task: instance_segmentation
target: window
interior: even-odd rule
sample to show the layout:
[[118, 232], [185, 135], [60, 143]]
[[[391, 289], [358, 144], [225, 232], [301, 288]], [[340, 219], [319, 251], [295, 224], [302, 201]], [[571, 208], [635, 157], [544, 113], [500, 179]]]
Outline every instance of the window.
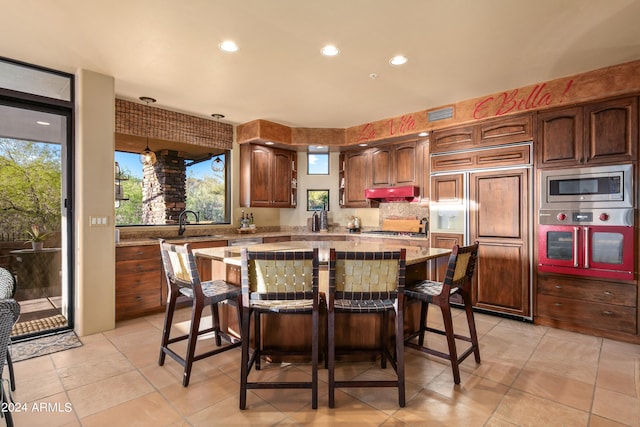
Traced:
[[[230, 216], [229, 195], [229, 152], [225, 151], [219, 155], [205, 161], [185, 161], [185, 174], [186, 180], [184, 189], [186, 198], [186, 209], [198, 213], [200, 224], [228, 224]], [[143, 167], [140, 162], [138, 153], [132, 153], [116, 151], [114, 156], [120, 171], [120, 195], [121, 201], [116, 201], [116, 225], [166, 225], [166, 220], [160, 220], [155, 224], [144, 223], [143, 215], [147, 201], [143, 200]], [[211, 165], [215, 162], [215, 170]]]
[[329, 153], [308, 153], [308, 172], [307, 170], [308, 175], [329, 175]]
[[307, 211], [320, 211], [324, 209], [329, 211], [329, 190], [307, 190]]

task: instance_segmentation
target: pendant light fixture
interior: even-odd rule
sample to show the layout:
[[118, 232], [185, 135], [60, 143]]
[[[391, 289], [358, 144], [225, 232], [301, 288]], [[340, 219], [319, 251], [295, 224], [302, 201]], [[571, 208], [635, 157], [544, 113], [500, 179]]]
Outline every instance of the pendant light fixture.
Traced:
[[147, 107], [144, 112], [145, 124], [147, 125], [146, 130], [146, 146], [145, 150], [141, 153], [140, 158], [141, 163], [144, 165], [148, 164], [153, 165], [156, 163], [156, 156], [154, 152], [150, 150], [149, 145], [149, 132], [150, 126], [148, 120], [148, 108], [150, 103], [155, 103], [156, 101], [155, 99], [150, 97], [142, 96], [140, 100], [146, 103]]
[[[224, 155], [217, 155], [213, 160], [211, 164], [211, 168], [213, 172], [220, 172], [224, 171], [226, 154], [222, 154]], [[218, 113], [214, 113], [211, 117], [215, 118], [218, 123], [220, 119], [226, 117], [222, 114]]]

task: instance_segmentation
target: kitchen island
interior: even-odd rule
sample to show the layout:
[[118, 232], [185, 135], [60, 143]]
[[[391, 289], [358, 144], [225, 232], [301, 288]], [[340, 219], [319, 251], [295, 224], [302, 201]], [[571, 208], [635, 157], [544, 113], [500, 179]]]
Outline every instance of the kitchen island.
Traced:
[[[330, 247], [342, 251], [392, 251], [405, 248], [407, 255], [406, 285], [419, 280], [434, 277], [438, 263], [446, 262], [451, 251], [447, 249], [430, 248], [383, 243], [339, 241], [290, 241], [284, 242], [260, 244], [248, 246], [251, 251], [302, 251], [318, 248], [320, 260], [320, 289], [322, 301], [328, 288], [328, 256]], [[279, 354], [302, 351], [311, 346], [311, 319], [304, 316], [286, 315], [266, 316], [261, 323], [264, 349], [272, 350]], [[379, 315], [364, 314], [339, 314], [337, 318], [336, 345], [340, 350], [369, 351], [379, 347]], [[240, 287], [240, 247], [222, 247], [194, 249], [202, 279], [224, 279]], [[405, 318], [405, 334], [417, 329], [419, 318], [419, 304], [406, 305]], [[239, 329], [236, 319], [234, 308], [228, 312], [221, 309], [221, 326], [229, 332], [239, 336]], [[325, 343], [326, 319], [326, 310], [323, 303], [321, 310], [320, 342]], [[388, 334], [394, 335], [393, 321], [388, 323]], [[277, 361], [294, 360], [295, 355]]]

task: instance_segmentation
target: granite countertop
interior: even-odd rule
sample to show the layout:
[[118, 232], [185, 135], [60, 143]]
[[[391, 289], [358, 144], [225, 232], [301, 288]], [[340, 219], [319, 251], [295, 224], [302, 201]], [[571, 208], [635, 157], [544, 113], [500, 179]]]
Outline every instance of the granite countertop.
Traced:
[[[436, 258], [448, 255], [452, 251], [448, 249], [430, 248], [415, 246], [407, 246], [395, 244], [377, 243], [368, 242], [365, 244], [359, 242], [345, 241], [292, 241], [288, 242], [266, 243], [247, 246], [249, 249], [260, 251], [292, 251], [309, 250], [313, 248], [319, 248], [320, 262], [326, 262], [328, 259], [329, 248], [334, 248], [339, 251], [392, 251], [405, 247], [407, 256], [407, 265], [416, 264]], [[222, 247], [195, 249], [193, 251], [196, 256], [221, 261], [229, 264], [240, 266], [240, 251], [243, 247], [235, 246], [226, 246]]]
[[[397, 236], [391, 236], [343, 232], [320, 232], [280, 231], [273, 231], [269, 232], [243, 233], [235, 233], [231, 234], [227, 233], [211, 234], [196, 236], [181, 236], [161, 237], [172, 243], [181, 244], [194, 242], [215, 241], [224, 241], [232, 239], [259, 237], [261, 238], [270, 237], [293, 236], [334, 236], [339, 237], [344, 236], [387, 239], [405, 239], [418, 242], [425, 242], [426, 239], [421, 237]], [[115, 247], [140, 246], [158, 244], [159, 237], [136, 237], [121, 239]]]

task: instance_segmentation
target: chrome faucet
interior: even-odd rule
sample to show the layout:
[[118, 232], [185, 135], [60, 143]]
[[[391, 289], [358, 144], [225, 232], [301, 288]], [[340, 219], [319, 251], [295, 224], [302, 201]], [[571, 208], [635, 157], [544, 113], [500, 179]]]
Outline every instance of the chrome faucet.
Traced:
[[185, 218], [188, 213], [191, 213], [195, 216], [196, 222], [199, 222], [199, 217], [197, 213], [191, 210], [183, 210], [179, 215], [179, 225], [178, 232], [179, 236], [182, 236], [186, 230]]

